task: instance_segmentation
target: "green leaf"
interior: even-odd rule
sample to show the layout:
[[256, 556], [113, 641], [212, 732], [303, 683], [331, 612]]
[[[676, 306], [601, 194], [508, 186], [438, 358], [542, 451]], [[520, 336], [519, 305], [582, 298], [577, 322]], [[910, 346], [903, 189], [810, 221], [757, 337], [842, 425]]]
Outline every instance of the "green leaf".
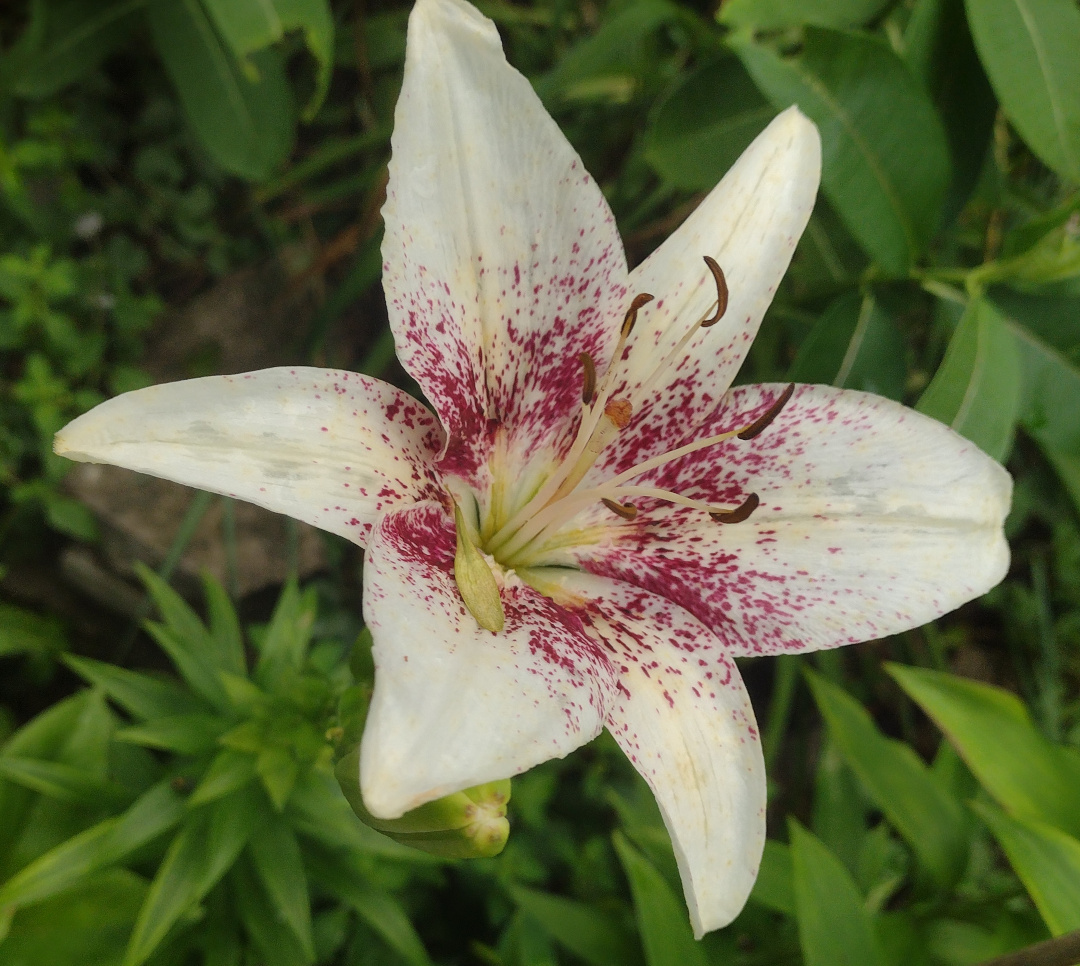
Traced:
[[0, 658], [19, 654], [28, 654], [51, 659], [66, 649], [67, 643], [62, 623], [54, 616], [45, 616], [5, 603], [0, 603]]
[[896, 399], [902, 398], [906, 379], [905, 343], [896, 325], [871, 294], [862, 295], [857, 291], [850, 291], [832, 301], [804, 340], [788, 374], [788, 379], [799, 383], [828, 384], [870, 392]]
[[318, 63], [317, 89], [305, 112], [305, 120], [310, 120], [321, 104], [329, 87], [333, 65], [334, 27], [333, 19], [327, 0], [267, 0], [257, 3], [238, 3], [233, 0], [203, 0], [203, 4], [218, 30], [238, 61], [243, 61], [250, 55], [280, 40], [288, 31], [301, 30], [309, 51]]
[[253, 54], [250, 59], [258, 79], [250, 79], [224, 44], [197, 0], [153, 0], [147, 11], [155, 46], [196, 134], [213, 159], [226, 171], [253, 180], [265, 179], [283, 162], [291, 150], [294, 136], [295, 114], [292, 93], [285, 76], [280, 56], [272, 48]]
[[720, 9], [719, 21], [732, 26], [747, 26], [762, 30], [772, 30], [785, 27], [809, 24], [827, 27], [845, 27], [862, 25], [875, 18], [887, 4], [889, 0], [727, 0]]
[[1070, 834], [1080, 834], [1080, 799], [1075, 792], [1080, 786], [1080, 752], [1050, 743], [1035, 727], [1024, 704], [1016, 696], [1002, 689], [939, 672], [890, 664], [886, 668], [907, 694], [936, 722], [986, 790], [1017, 819], [1047, 822]]
[[64, 801], [69, 801], [92, 805], [121, 802], [128, 794], [117, 783], [104, 781], [86, 770], [65, 763], [3, 755], [0, 759], [0, 777], [20, 784], [41, 794]]
[[1077, 68], [1077, 55], [1080, 50], [1080, 11], [1073, 0], [967, 0], [966, 8], [976, 48], [1004, 110], [1025, 141], [1042, 160], [1066, 179], [1080, 182], [1080, 72]]
[[213, 749], [217, 746], [219, 738], [228, 726], [228, 722], [220, 717], [204, 713], [191, 713], [154, 719], [142, 724], [119, 729], [114, 740], [181, 754], [199, 754]]
[[670, 184], [685, 190], [708, 190], [714, 186], [776, 114], [775, 109], [763, 99], [739, 61], [729, 55], [709, 60], [687, 73], [652, 113], [645, 135], [645, 160]]
[[647, 966], [705, 966], [706, 961], [702, 947], [695, 942], [686, 907], [681, 898], [676, 896], [664, 878], [628, 841], [621, 833], [615, 832], [613, 836], [614, 846], [629, 882], [634, 902], [635, 913]]
[[793, 867], [789, 846], [768, 838], [765, 844], [761, 865], [749, 899], [775, 911], [790, 916], [795, 915], [795, 903], [793, 881]]
[[292, 932], [281, 919], [281, 914], [257, 873], [249, 856], [243, 855], [231, 870], [229, 878], [230, 892], [240, 920], [253, 945], [260, 954], [256, 960], [262, 966], [312, 966], [313, 960], [301, 947]]
[[795, 897], [801, 947], [806, 966], [884, 966], [885, 962], [875, 936], [872, 919], [866, 911], [856, 885], [842, 863], [815, 837], [794, 820], [789, 820]]
[[376, 933], [411, 966], [430, 966], [431, 961], [418, 935], [398, 901], [368, 884], [364, 870], [357, 861], [357, 853], [339, 849], [329, 849], [324, 846], [309, 846], [304, 853], [312, 872], [313, 879], [340, 901], [356, 911], [372, 930]]
[[246, 847], [257, 876], [275, 909], [276, 918], [287, 926], [307, 956], [313, 959], [315, 955], [307, 882], [299, 846], [288, 824], [277, 817], [265, 822], [254, 831]]
[[243, 637], [236, 611], [225, 590], [208, 572], [203, 572], [202, 579], [209, 620], [209, 629], [219, 666], [225, 672], [239, 676], [245, 676], [247, 669]]
[[923, 89], [884, 41], [864, 34], [809, 28], [800, 54], [787, 59], [739, 34], [729, 40], [760, 89], [779, 110], [795, 104], [817, 124], [823, 141], [823, 189], [853, 235], [885, 271], [902, 276], [934, 235], [949, 177], [949, 157], [943, 126]]
[[41, 901], [71, 887], [107, 866], [121, 861], [177, 824], [185, 812], [184, 802], [173, 790], [169, 782], [162, 782], [145, 793], [122, 815], [105, 821], [68, 840], [37, 859], [6, 882], [0, 890], [0, 907], [11, 905], [18, 906]]
[[63, 894], [18, 912], [1, 947], [4, 964], [18, 966], [120, 966], [125, 939], [147, 889], [144, 879], [126, 870], [114, 869], [96, 875]]
[[4, 55], [10, 62], [5, 69], [12, 92], [21, 97], [41, 98], [50, 96], [87, 73], [124, 42], [137, 22], [136, 13], [147, 0], [67, 0], [67, 2], [36, 2], [31, 5], [31, 21], [18, 43]]
[[909, 746], [885, 737], [878, 731], [870, 716], [857, 701], [840, 688], [810, 671], [805, 671], [816, 702], [828, 726], [831, 737], [876, 804], [906, 840], [939, 887], [947, 890], [964, 871], [967, 857], [967, 824], [961, 804], [945, 793], [922, 761]]
[[977, 445], [993, 458], [1004, 461], [1010, 451], [1021, 406], [1022, 377], [1020, 360], [1016, 345], [1004, 320], [990, 302], [980, 297], [969, 302], [952, 337], [941, 365], [917, 404], [917, 410], [946, 424]]
[[246, 789], [192, 812], [168, 849], [142, 906], [128, 945], [124, 961], [125, 966], [138, 966], [147, 960], [174, 924], [194, 907], [231, 867], [249, 839], [259, 818], [259, 799]]
[[1011, 817], [988, 803], [975, 801], [972, 805], [994, 834], [1053, 935], [1057, 936], [1080, 928], [1080, 841], [1049, 824], [1035, 820]]
[[283, 589], [270, 622], [259, 643], [259, 656], [255, 671], [255, 679], [262, 685], [270, 689], [282, 674], [289, 670], [299, 670], [302, 666], [307, 650], [315, 617], [315, 598], [311, 592], [300, 593], [295, 583], [290, 582]]
[[150, 719], [191, 712], [205, 705], [170, 681], [77, 655], [66, 655], [64, 661], [74, 671], [91, 684], [101, 689], [109, 698], [135, 718]]
[[540, 925], [557, 942], [590, 966], [629, 966], [641, 960], [634, 938], [627, 934], [620, 921], [606, 912], [585, 903], [513, 885], [509, 890], [517, 905]]
[[256, 759], [256, 771], [266, 791], [275, 807], [280, 811], [284, 808], [295, 786], [300, 770], [299, 764], [290, 749], [277, 746], [271, 746], [261, 749]]
[[216, 756], [188, 800], [189, 808], [205, 804], [241, 788], [254, 779], [256, 775], [255, 760], [251, 755], [225, 749]]

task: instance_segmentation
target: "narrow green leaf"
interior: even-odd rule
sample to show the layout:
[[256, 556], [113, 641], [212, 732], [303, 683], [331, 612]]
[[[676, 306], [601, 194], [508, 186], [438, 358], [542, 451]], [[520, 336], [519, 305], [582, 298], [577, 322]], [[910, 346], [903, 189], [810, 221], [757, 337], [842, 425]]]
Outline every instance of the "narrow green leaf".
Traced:
[[1004, 460], [1010, 451], [1021, 406], [1022, 372], [1015, 342], [1002, 318], [990, 302], [976, 297], [968, 305], [950, 342], [941, 365], [917, 404], [918, 411], [945, 423], [974, 443], [995, 459]]
[[205, 804], [241, 788], [256, 777], [255, 759], [251, 755], [225, 749], [216, 756], [188, 800], [189, 808]]
[[681, 897], [676, 896], [664, 878], [628, 841], [620, 832], [613, 834], [614, 846], [629, 882], [634, 902], [635, 913], [647, 966], [705, 966], [706, 960], [702, 947], [695, 942], [686, 907]]
[[1080, 72], [1077, 68], [1077, 54], [1080, 49], [1080, 11], [1073, 0], [967, 0], [966, 8], [978, 53], [1005, 112], [1027, 143], [1042, 160], [1066, 179], [1080, 182]]
[[272, 49], [261, 50], [249, 58], [257, 80], [247, 76], [215, 30], [198, 0], [154, 0], [146, 9], [155, 46], [195, 132], [214, 160], [226, 171], [255, 181], [265, 178], [283, 162], [292, 148], [295, 125], [295, 108], [280, 56]]
[[224, 589], [208, 572], [204, 572], [202, 579], [210, 626], [210, 634], [218, 661], [219, 667], [225, 672], [239, 676], [245, 675], [247, 670], [243, 638], [236, 610]]
[[262, 966], [313, 966], [312, 957], [302, 948], [294, 935], [281, 918], [281, 911], [268, 893], [249, 856], [245, 854], [240, 857], [231, 870], [229, 878], [230, 892], [244, 929], [259, 954], [256, 961]]
[[221, 735], [230, 724], [224, 719], [207, 713], [192, 713], [153, 719], [142, 724], [118, 729], [114, 740], [181, 754], [199, 754], [215, 748]]
[[228, 710], [230, 705], [219, 670], [199, 643], [181, 637], [171, 629], [148, 621], [146, 629], [168, 656], [185, 682], [198, 694], [220, 710]]
[[826, 309], [803, 342], [788, 374], [789, 380], [801, 383], [828, 384], [870, 392], [896, 399], [902, 398], [906, 380], [905, 343], [896, 325], [871, 294], [849, 291], [835, 299]]
[[686, 190], [707, 190], [712, 188], [735, 162], [743, 151], [777, 113], [761, 96], [750, 77], [737, 59], [727, 55], [708, 60], [686, 75], [652, 113], [645, 135], [645, 159], [670, 184]]
[[967, 857], [967, 829], [964, 811], [960, 803], [946, 794], [926, 766], [909, 746], [883, 736], [860, 704], [840, 688], [808, 670], [806, 674], [816, 702], [827, 723], [831, 737], [876, 804], [913, 849], [922, 865], [933, 877], [938, 886], [947, 890], [963, 872]]
[[762, 30], [768, 30], [810, 24], [827, 27], [846, 27], [862, 25], [875, 18], [887, 4], [889, 0], [727, 0], [721, 8], [719, 19], [724, 23], [734, 26], [747, 26]]
[[297, 841], [287, 823], [277, 818], [265, 822], [254, 831], [247, 846], [254, 870], [275, 910], [277, 918], [287, 926], [305, 953], [313, 959], [315, 955], [309, 896], [303, 862]]
[[890, 664], [886, 669], [914, 701], [935, 721], [969, 766], [983, 787], [1017, 819], [1044, 821], [1074, 836], [1080, 833], [1080, 757], [1077, 751], [1053, 744], [1036, 729], [1024, 704], [1015, 696], [1002, 689], [939, 672]]
[[276, 808], [280, 811], [285, 807], [299, 776], [299, 763], [289, 748], [268, 745], [259, 752], [256, 761], [256, 771], [268, 795]]
[[972, 805], [994, 834], [1053, 935], [1057, 936], [1080, 928], [1080, 841], [1045, 822], [1011, 817], [989, 803], [975, 801]]
[[54, 616], [45, 616], [5, 603], [0, 603], [0, 657], [22, 654], [28, 654], [51, 659], [66, 649], [67, 643], [62, 623]]
[[779, 110], [795, 104], [817, 124], [823, 139], [822, 187], [852, 233], [885, 271], [899, 275], [905, 272], [935, 233], [949, 177], [949, 157], [944, 131], [927, 94], [885, 42], [866, 34], [808, 28], [800, 54], [782, 59], [774, 51], [738, 33], [729, 40], [760, 89]]
[[0, 890], [0, 906], [19, 906], [40, 901], [73, 887], [86, 878], [109, 865], [119, 862], [177, 824], [184, 813], [184, 803], [172, 789], [169, 782], [162, 782], [149, 790], [122, 815], [105, 821], [70, 839], [41, 856], [6, 882]]
[[862, 897], [850, 875], [839, 860], [815, 837], [794, 820], [789, 820], [795, 897], [801, 947], [806, 966], [886, 966], [875, 935], [872, 920], [864, 907]]
[[309, 593], [301, 594], [294, 582], [290, 582], [283, 589], [271, 619], [259, 644], [259, 655], [254, 678], [265, 687], [272, 688], [273, 684], [285, 670], [298, 670], [302, 665], [306, 653], [315, 616], [315, 604], [313, 596]]
[[127, 796], [126, 790], [114, 782], [104, 781], [88, 771], [65, 763], [4, 755], [0, 759], [0, 777], [20, 784], [27, 788], [55, 799], [92, 805], [122, 802]]
[[112, 664], [74, 655], [66, 655], [63, 660], [74, 671], [91, 684], [101, 689], [109, 698], [135, 718], [149, 719], [192, 712], [203, 706], [200, 701], [171, 681], [126, 669]]
[[124, 957], [124, 966], [139, 966], [147, 960], [174, 924], [197, 904], [233, 864], [255, 828], [258, 817], [258, 798], [243, 790], [192, 812], [168, 849], [141, 908]]
[[540, 925], [557, 942], [590, 966], [630, 966], [642, 959], [632, 936], [628, 936], [620, 921], [603, 911], [585, 903], [513, 885], [510, 892], [518, 906]]

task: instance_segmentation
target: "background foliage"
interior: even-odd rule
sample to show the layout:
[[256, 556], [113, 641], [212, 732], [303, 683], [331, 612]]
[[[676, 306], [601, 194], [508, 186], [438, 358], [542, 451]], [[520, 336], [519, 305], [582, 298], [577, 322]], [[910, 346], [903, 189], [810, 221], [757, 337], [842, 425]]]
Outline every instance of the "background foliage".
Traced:
[[[722, 5], [664, 0], [479, 4], [603, 187], [636, 262], [673, 229], [776, 112], [795, 102], [819, 125], [825, 146], [822, 198], [740, 379], [834, 383], [897, 398], [951, 425], [1008, 466], [1016, 480], [1010, 577], [986, 598], [915, 632], [834, 653], [744, 664], [762, 725], [770, 775], [770, 839], [751, 903], [732, 927], [693, 943], [669, 843], [649, 793], [608, 738], [514, 780], [510, 842], [500, 858], [451, 863], [405, 848], [358, 823], [332, 780], [350, 697], [369, 685], [355, 552], [326, 538], [322, 569], [305, 583], [243, 596], [233, 507], [196, 495], [140, 595], [103, 566], [73, 586], [72, 550], [97, 546], [104, 526], [64, 480], [70, 466], [50, 454], [52, 433], [104, 397], [157, 379], [216, 372], [223, 360], [195, 352], [162, 368], [152, 348], [188, 318], [165, 311], [267, 263], [310, 308], [288, 331], [287, 359], [360, 369], [411, 386], [393, 362], [379, 290], [379, 217], [408, 7], [375, 0], [32, 0], [0, 10], [0, 781], [0, 961], [13, 966], [180, 964], [464, 964], [964, 966], [1080, 928], [1080, 70], [1080, 7], [1071, 0], [727, 0]], [[168, 584], [201, 518], [218, 510], [224, 570], [187, 604]], [[282, 554], [294, 570], [301, 555], [295, 527]]]

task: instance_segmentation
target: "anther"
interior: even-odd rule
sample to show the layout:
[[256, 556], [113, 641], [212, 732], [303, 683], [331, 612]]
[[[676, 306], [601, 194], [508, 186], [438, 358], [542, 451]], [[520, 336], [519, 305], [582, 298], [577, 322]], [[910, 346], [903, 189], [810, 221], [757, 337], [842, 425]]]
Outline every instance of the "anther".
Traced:
[[795, 384], [793, 383], [788, 386], [767, 411], [748, 426], [737, 434], [738, 438], [742, 440], [750, 440], [761, 434], [776, 418], [793, 395]]
[[610, 510], [624, 519], [629, 520], [635, 519], [638, 513], [638, 508], [631, 504], [621, 504], [608, 498], [601, 498], [601, 502]]
[[590, 355], [583, 351], [579, 356], [583, 369], [583, 377], [582, 400], [585, 405], [589, 405], [594, 401], [596, 394], [596, 374], [595, 365]]
[[743, 522], [749, 518], [759, 505], [760, 501], [756, 493], [751, 493], [739, 507], [728, 511], [712, 511], [708, 514], [716, 522], [724, 524], [731, 524]]
[[705, 255], [704, 260], [713, 277], [717, 292], [717, 307], [713, 315], [700, 323], [702, 328], [707, 328], [717, 323], [724, 315], [728, 306], [729, 294], [725, 276], [717, 262], [712, 257]]
[[628, 337], [632, 331], [634, 327], [639, 309], [654, 299], [651, 294], [641, 293], [634, 298], [625, 316], [621, 331], [621, 337], [624, 339]]
[[609, 401], [604, 408], [605, 414], [618, 429], [623, 429], [630, 422], [633, 412], [633, 407], [630, 401], [626, 399], [615, 399]]

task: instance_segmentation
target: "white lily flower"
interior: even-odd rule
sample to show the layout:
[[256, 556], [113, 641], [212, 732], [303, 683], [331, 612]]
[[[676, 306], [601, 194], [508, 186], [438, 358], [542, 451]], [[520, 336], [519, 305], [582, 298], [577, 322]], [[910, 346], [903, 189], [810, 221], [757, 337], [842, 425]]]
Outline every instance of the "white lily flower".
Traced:
[[776, 118], [681, 228], [631, 273], [606, 200], [525, 79], [506, 63], [494, 25], [461, 0], [418, 0], [411, 16], [385, 214], [384, 285], [399, 355], [438, 415], [393, 386], [353, 373], [298, 367], [187, 381], [140, 390], [106, 402], [57, 434], [56, 451], [73, 459], [112, 463], [256, 503], [343, 536], [367, 548], [362, 605], [374, 639], [377, 682], [361, 750], [360, 781], [368, 811], [387, 819], [452, 792], [513, 775], [577, 748], [607, 727], [655, 793], [674, 845], [696, 935], [725, 925], [740, 912], [756, 876], [765, 835], [765, 775], [759, 735], [734, 657], [800, 652], [877, 638], [922, 624], [985, 592], [1004, 576], [1009, 556], [1002, 530], [1012, 483], [1002, 468], [948, 428], [884, 398], [819, 386], [730, 386], [807, 222], [820, 178], [820, 143], [815, 127], [794, 108]]

